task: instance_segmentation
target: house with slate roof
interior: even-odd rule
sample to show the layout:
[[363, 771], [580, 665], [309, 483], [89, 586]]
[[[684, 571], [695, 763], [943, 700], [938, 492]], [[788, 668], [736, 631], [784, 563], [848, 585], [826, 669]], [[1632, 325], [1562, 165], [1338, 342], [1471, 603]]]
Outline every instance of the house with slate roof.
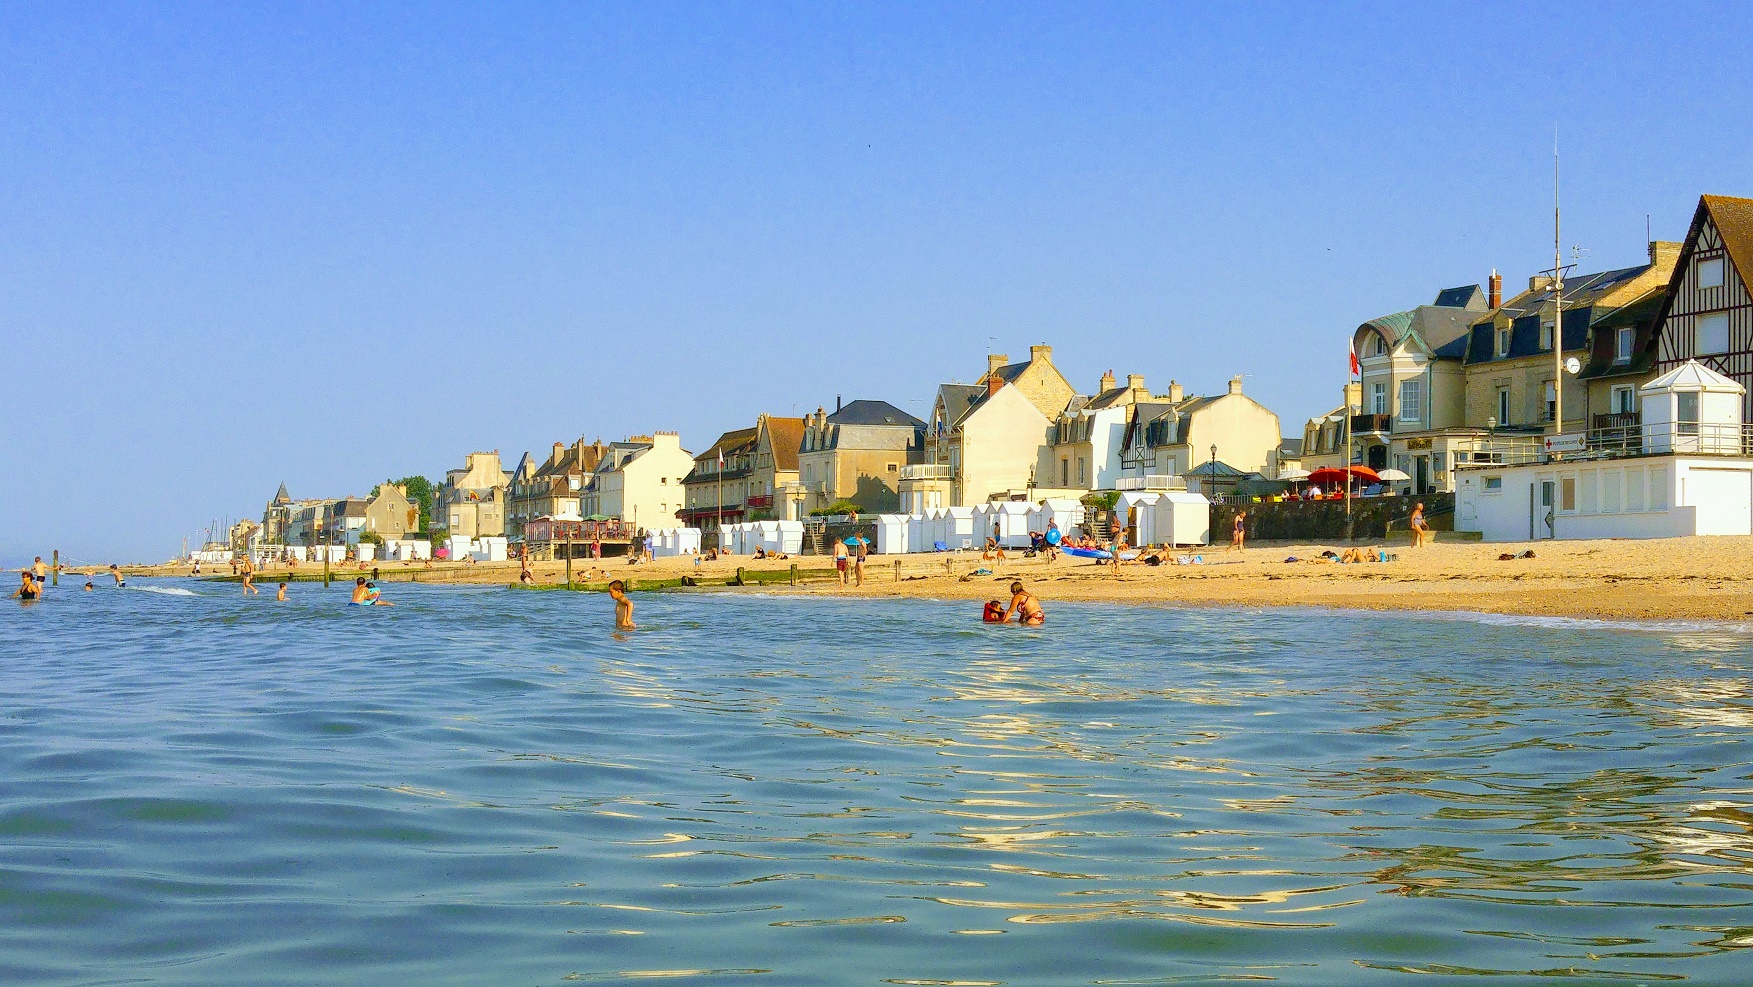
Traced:
[[1491, 309], [1502, 282], [1494, 270], [1489, 282], [1492, 294], [1488, 295], [1476, 284], [1441, 290], [1430, 304], [1368, 320], [1355, 328], [1351, 344], [1360, 368], [1359, 410], [1350, 413], [1349, 428], [1358, 462], [1380, 471], [1393, 466], [1413, 478], [1401, 485], [1412, 490], [1448, 489], [1446, 465], [1450, 459], [1451, 431], [1463, 425], [1466, 376], [1460, 359], [1472, 322]]
[[977, 505], [995, 499], [1032, 498], [1044, 484], [1035, 477], [1053, 423], [1076, 396], [1076, 391], [1052, 362], [1050, 345], [1031, 346], [1028, 362], [1009, 364], [1007, 355], [989, 355], [987, 371], [973, 384], [940, 384], [927, 430], [924, 461], [901, 470], [900, 501], [910, 510]]
[[856, 400], [837, 407], [831, 415], [821, 408], [805, 419], [799, 454], [799, 466], [804, 512], [823, 509], [839, 501], [850, 501], [867, 513], [892, 513], [902, 509], [900, 497], [900, 470], [923, 460], [925, 423], [887, 402], [875, 400]]
[[523, 455], [512, 474], [507, 498], [506, 535], [512, 542], [523, 542], [526, 523], [537, 518], [577, 519], [581, 517], [582, 500], [587, 484], [608, 448], [600, 439], [588, 443], [582, 437], [570, 446], [555, 441], [549, 458], [538, 464], [528, 452]]
[[[1700, 200], [1676, 263], [1666, 299], [1658, 317], [1656, 371], [1664, 374], [1693, 359], [1753, 391], [1753, 273], [1753, 199], [1705, 194]], [[1753, 403], [1743, 406], [1743, 420], [1753, 421]]]
[[1125, 385], [1120, 387], [1112, 371], [1102, 374], [1093, 397], [1075, 396], [1054, 423], [1037, 472], [1037, 485], [1065, 490], [1087, 491], [1116, 489], [1123, 470], [1121, 453], [1127, 425], [1135, 404], [1154, 400], [1142, 375], [1128, 375]]
[[[1242, 376], [1231, 378], [1226, 394], [1186, 397], [1178, 384], [1172, 383], [1168, 397], [1135, 403], [1120, 447], [1124, 476], [1208, 476], [1217, 480], [1254, 473], [1271, 477], [1280, 469], [1276, 458], [1283, 440], [1279, 416], [1243, 392]], [[1193, 471], [1213, 462], [1218, 463], [1199, 474]]]

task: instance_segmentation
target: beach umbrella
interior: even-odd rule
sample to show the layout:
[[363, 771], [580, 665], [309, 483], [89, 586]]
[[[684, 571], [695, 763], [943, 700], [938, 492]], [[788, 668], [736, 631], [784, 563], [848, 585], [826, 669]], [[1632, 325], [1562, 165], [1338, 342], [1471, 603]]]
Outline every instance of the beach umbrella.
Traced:
[[1298, 468], [1292, 468], [1280, 472], [1278, 478], [1279, 481], [1291, 482], [1304, 480], [1308, 479], [1311, 475], [1309, 471]]
[[1354, 465], [1347, 468], [1351, 475], [1356, 478], [1370, 482], [1379, 482], [1383, 478], [1375, 470], [1367, 466], [1359, 465]]
[[1377, 474], [1378, 479], [1384, 481], [1406, 481], [1412, 478], [1406, 473], [1397, 469], [1388, 469], [1382, 471]]
[[862, 538], [862, 536], [854, 535], [845, 539], [843, 543], [850, 547], [856, 547], [861, 544], [869, 544], [868, 540]]
[[1327, 485], [1343, 483], [1348, 475], [1343, 469], [1333, 467], [1321, 467], [1308, 474], [1306, 478], [1309, 482], [1319, 485]]

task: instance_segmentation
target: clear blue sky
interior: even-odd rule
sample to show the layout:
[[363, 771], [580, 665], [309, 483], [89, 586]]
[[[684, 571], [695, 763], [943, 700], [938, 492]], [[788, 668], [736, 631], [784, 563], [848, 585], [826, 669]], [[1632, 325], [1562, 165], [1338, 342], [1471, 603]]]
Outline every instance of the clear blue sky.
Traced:
[[1207, 392], [1238, 372], [1291, 432], [1338, 401], [1350, 328], [1501, 269], [1510, 285], [1549, 265], [1553, 125], [1564, 148], [1566, 242], [1584, 245], [1587, 267], [1626, 266], [1643, 257], [1646, 213], [1658, 238], [1680, 238], [1700, 192], [1753, 195], [1753, 5], [1129, 5], [575, 4], [482, 6], [50, 4], [6, 6], [0, 26], [0, 384], [7, 401], [0, 494], [0, 562], [60, 549], [77, 560], [162, 560], [214, 516], [255, 516], [282, 479], [296, 496], [363, 493], [384, 476], [440, 475], [472, 449], [545, 450], [554, 441], [671, 428], [693, 449], [764, 411], [786, 415], [852, 396], [882, 398], [922, 414], [938, 381], [978, 376], [989, 345], [1014, 356], [1045, 340], [1073, 382], [1087, 391], [1105, 368]]

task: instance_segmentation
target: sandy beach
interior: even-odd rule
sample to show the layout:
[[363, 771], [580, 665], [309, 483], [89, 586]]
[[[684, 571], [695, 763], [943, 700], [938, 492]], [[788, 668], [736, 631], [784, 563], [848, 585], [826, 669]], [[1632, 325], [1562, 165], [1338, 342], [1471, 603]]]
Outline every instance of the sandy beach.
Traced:
[[[827, 559], [810, 555], [772, 561], [738, 557], [697, 564], [691, 556], [630, 565], [619, 559], [575, 566], [574, 581], [598, 588], [609, 578], [632, 578], [636, 589], [670, 588], [683, 576], [693, 577], [701, 590], [724, 590], [742, 568], [747, 581], [767, 592], [818, 595], [838, 594], [980, 600], [1003, 597], [1010, 579], [1021, 579], [1050, 606], [1055, 599], [1161, 605], [1313, 606], [1380, 610], [1458, 610], [1509, 614], [1651, 619], [1740, 619], [1753, 616], [1753, 538], [1719, 537], [1666, 540], [1553, 542], [1501, 544], [1441, 540], [1418, 550], [1401, 543], [1383, 546], [1397, 561], [1344, 565], [1316, 560], [1327, 545], [1279, 543], [1255, 545], [1240, 553], [1218, 548], [1174, 553], [1203, 556], [1204, 564], [1148, 566], [1137, 562], [1115, 568], [1062, 556], [1054, 561], [1012, 553], [1004, 560], [984, 560], [978, 552], [898, 557], [872, 557], [863, 587], [840, 588]], [[518, 582], [517, 563], [492, 564], [379, 564], [379, 576], [389, 582], [508, 585]], [[535, 563], [536, 585], [558, 588], [564, 582], [564, 562]], [[189, 575], [187, 566], [129, 569], [138, 575]], [[294, 575], [301, 580], [320, 576], [321, 568], [304, 565]], [[281, 571], [260, 573], [257, 581], [271, 588]], [[335, 568], [334, 578], [353, 579], [361, 570]], [[1499, 559], [1532, 549], [1535, 558]], [[790, 585], [791, 566], [798, 567], [799, 583]], [[229, 567], [210, 574], [230, 578]]]

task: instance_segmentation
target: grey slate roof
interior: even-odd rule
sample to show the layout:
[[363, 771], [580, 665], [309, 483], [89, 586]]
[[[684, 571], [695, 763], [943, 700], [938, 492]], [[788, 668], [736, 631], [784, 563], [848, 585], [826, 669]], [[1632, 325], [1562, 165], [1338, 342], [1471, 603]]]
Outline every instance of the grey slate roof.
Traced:
[[887, 425], [921, 427], [925, 424], [915, 417], [887, 402], [876, 400], [856, 400], [846, 404], [827, 418], [829, 423], [844, 425]]
[[955, 384], [941, 384], [938, 391], [944, 402], [946, 427], [952, 427], [959, 423], [977, 403], [983, 400], [987, 393], [987, 388], [983, 385]]
[[1483, 309], [1484, 294], [1478, 284], [1448, 288], [1439, 292], [1433, 305], [1439, 307], [1467, 308], [1471, 303], [1480, 302]]

